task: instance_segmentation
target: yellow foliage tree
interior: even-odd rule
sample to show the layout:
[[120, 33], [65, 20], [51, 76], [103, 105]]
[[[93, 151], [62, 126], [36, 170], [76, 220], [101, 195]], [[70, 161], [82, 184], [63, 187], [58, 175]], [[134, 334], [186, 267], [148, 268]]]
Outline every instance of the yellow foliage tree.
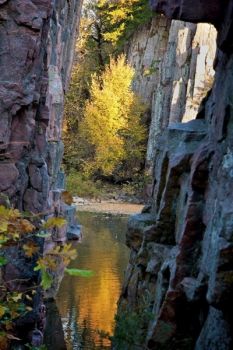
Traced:
[[90, 93], [90, 99], [87, 103], [84, 113], [84, 118], [82, 122], [80, 131], [83, 136], [93, 148], [93, 153], [86, 163], [85, 169], [92, 173], [99, 170], [105, 175], [110, 175], [118, 168], [128, 161], [133, 158], [134, 165], [138, 165], [143, 158], [144, 147], [146, 135], [145, 127], [141, 123], [141, 117], [145, 109], [142, 103], [134, 93], [131, 88], [134, 72], [133, 68], [126, 63], [125, 55], [120, 55], [116, 61], [112, 57], [109, 64], [101, 76], [93, 75]]
[[104, 22], [105, 26], [103, 34], [104, 39], [110, 42], [114, 45], [119, 46], [119, 44], [122, 49], [121, 41], [125, 42], [135, 29], [141, 24], [147, 23], [151, 18], [152, 14], [149, 4], [148, 0], [97, 0], [97, 6], [105, 20]]

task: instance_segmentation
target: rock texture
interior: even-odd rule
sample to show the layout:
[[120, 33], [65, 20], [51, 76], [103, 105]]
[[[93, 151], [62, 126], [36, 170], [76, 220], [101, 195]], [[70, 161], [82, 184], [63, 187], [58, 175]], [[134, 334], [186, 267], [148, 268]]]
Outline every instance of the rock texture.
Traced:
[[128, 61], [135, 70], [135, 76], [133, 84], [134, 91], [151, 107], [152, 96], [157, 86], [157, 83], [159, 79], [160, 69], [160, 65], [167, 48], [167, 45], [171, 21], [162, 16], [157, 15], [149, 24], [140, 27], [131, 37], [126, 47], [126, 52]]
[[195, 0], [195, 7], [193, 6], [193, 2], [189, 0], [188, 1], [178, 0], [177, 1], [171, 0], [150, 0], [150, 4], [154, 10], [165, 15], [169, 18], [182, 20], [196, 23], [201, 22], [209, 22], [215, 24], [220, 23], [224, 18], [224, 12], [227, 1], [216, 0], [203, 2], [202, 0]]
[[[169, 124], [161, 134], [156, 145], [156, 157], [155, 161], [152, 205], [150, 210], [130, 219], [127, 242], [132, 251], [120, 302], [119, 310], [126, 309], [129, 313], [143, 306], [151, 313], [151, 317], [142, 327], [145, 341], [138, 347], [158, 350], [163, 349], [229, 350], [233, 348], [233, 310], [232, 306], [233, 284], [233, 201], [232, 194], [233, 172], [233, 122], [232, 92], [233, 86], [233, 51], [231, 38], [233, 25], [233, 1], [228, 1], [226, 5], [220, 7], [220, 1], [207, 1], [203, 4], [198, 0], [168, 1], [152, 1], [155, 10], [165, 13], [168, 17], [196, 22], [207, 21], [216, 24], [218, 31], [218, 48], [215, 67], [216, 73], [212, 90], [204, 100], [196, 119], [185, 123], [175, 122]], [[194, 28], [189, 23], [187, 28]]]
[[[64, 95], [69, 79], [75, 42], [77, 24], [80, 16], [82, 1], [70, 0], [6, 0], [0, 2], [0, 150], [0, 200], [2, 204], [9, 202], [16, 208], [45, 216], [60, 215], [68, 212], [70, 228], [74, 230], [76, 224], [71, 214], [74, 210], [61, 202], [61, 194], [64, 188], [64, 176], [60, 169], [60, 165], [63, 153], [63, 145], [61, 139], [62, 119]], [[5, 267], [4, 279], [30, 279], [26, 282], [32, 285], [38, 281], [38, 276], [34, 273], [30, 276], [31, 262], [16, 251], [10, 252], [11, 263]], [[45, 249], [50, 245], [60, 244], [66, 240], [66, 230], [55, 235], [52, 242], [46, 242]], [[39, 296], [35, 302], [35, 313], [29, 323], [36, 319], [39, 315]], [[39, 243], [43, 252], [43, 242]], [[20, 289], [26, 287], [21, 285]]]
[[196, 118], [200, 101], [207, 93], [211, 89], [214, 77], [214, 70], [213, 68], [216, 51], [216, 40], [217, 32], [213, 25], [207, 24], [195, 24], [175, 20], [171, 21], [162, 16], [157, 15], [147, 26], [142, 26], [132, 37], [129, 43], [127, 51], [128, 62], [135, 68], [136, 73], [133, 87], [135, 91], [144, 101], [148, 107], [150, 124], [148, 145], [147, 152], [147, 166], [150, 170], [153, 166], [154, 155], [156, 148], [156, 143], [163, 129], [171, 122], [189, 121]]

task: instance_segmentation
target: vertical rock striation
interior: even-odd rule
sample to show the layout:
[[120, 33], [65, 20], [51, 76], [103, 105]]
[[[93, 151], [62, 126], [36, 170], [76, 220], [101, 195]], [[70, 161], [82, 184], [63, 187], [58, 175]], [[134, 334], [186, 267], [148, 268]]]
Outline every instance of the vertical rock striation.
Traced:
[[[131, 312], [143, 306], [151, 313], [150, 319], [142, 326], [145, 338], [141, 345], [151, 349], [163, 349], [230, 350], [233, 346], [233, 311], [232, 306], [233, 284], [233, 200], [232, 196], [233, 150], [232, 138], [233, 132], [232, 116], [233, 64], [232, 30], [233, 26], [233, 0], [224, 5], [218, 1], [193, 1], [153, 0], [152, 3], [155, 10], [163, 13], [171, 19], [198, 22], [209, 22], [216, 25], [218, 32], [217, 42], [218, 47], [215, 65], [216, 74], [212, 90], [204, 100], [196, 119], [180, 124], [181, 119], [177, 119], [177, 105], [170, 118], [171, 109], [165, 116], [165, 128], [156, 142], [152, 207], [149, 212], [130, 218], [127, 242], [131, 249], [131, 256], [124, 283], [119, 309]], [[193, 25], [187, 24], [190, 35], [199, 37], [203, 45], [203, 39]], [[192, 78], [188, 77], [187, 86], [196, 88]], [[198, 63], [194, 74], [204, 76]], [[189, 106], [181, 104], [181, 108], [189, 115]], [[175, 26], [179, 26], [181, 22], [173, 22]], [[178, 31], [175, 39], [180, 40]]]
[[[69, 214], [69, 225], [76, 225], [72, 213], [73, 209], [66, 206], [61, 200], [61, 194], [64, 189], [64, 176], [60, 169], [63, 152], [63, 145], [61, 139], [62, 119], [64, 99], [64, 93], [68, 84], [71, 68], [78, 22], [80, 17], [82, 1], [70, 0], [1, 0], [0, 5], [0, 146], [0, 202], [4, 204], [9, 201], [15, 207], [23, 211], [27, 211], [44, 216], [59, 215], [65, 212]], [[34, 285], [39, 276], [32, 272], [32, 263], [16, 250], [8, 252], [11, 263], [6, 266], [4, 273], [5, 282], [14, 279], [27, 279], [27, 285]], [[56, 235], [52, 241], [46, 243], [45, 249], [49, 246], [57, 244], [66, 240], [66, 234], [65, 230]], [[39, 317], [39, 298], [35, 302], [36, 313], [29, 322]], [[20, 289], [25, 287], [21, 281]]]
[[211, 88], [214, 76], [213, 64], [216, 51], [216, 30], [213, 25], [207, 24], [196, 24], [175, 20], [171, 21], [157, 14], [149, 24], [141, 27], [132, 37], [128, 45], [127, 53], [128, 61], [134, 68], [136, 73], [133, 88], [148, 106], [150, 123], [147, 156], [147, 167], [152, 169], [154, 156], [156, 148], [156, 141], [164, 128], [171, 122], [188, 121], [196, 118], [198, 112], [199, 102]]

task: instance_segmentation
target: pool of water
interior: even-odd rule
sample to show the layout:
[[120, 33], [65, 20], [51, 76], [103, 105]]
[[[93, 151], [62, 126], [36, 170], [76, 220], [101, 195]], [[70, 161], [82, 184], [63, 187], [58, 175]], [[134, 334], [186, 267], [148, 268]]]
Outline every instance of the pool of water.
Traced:
[[82, 349], [86, 350], [101, 349], [110, 349], [110, 342], [102, 333], [112, 334], [114, 326], [114, 316], [116, 312], [117, 302], [119, 297], [125, 269], [129, 258], [129, 251], [125, 244], [125, 237], [127, 221], [127, 216], [115, 216], [103, 214], [81, 212], [78, 214], [79, 222], [84, 226], [84, 234], [82, 243], [77, 245], [78, 255], [76, 260], [72, 262], [71, 267], [83, 269], [88, 269], [94, 271], [94, 276], [90, 278], [86, 278], [66, 276], [61, 285], [59, 293], [57, 297], [57, 304], [60, 314], [66, 342], [68, 350], [73, 350]]

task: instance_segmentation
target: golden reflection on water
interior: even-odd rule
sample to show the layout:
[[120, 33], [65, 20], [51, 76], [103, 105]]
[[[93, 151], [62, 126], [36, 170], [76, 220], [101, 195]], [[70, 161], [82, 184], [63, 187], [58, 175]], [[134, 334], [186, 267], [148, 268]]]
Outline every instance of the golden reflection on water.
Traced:
[[97, 331], [103, 331], [112, 335], [114, 324], [114, 317], [123, 279], [123, 275], [128, 261], [128, 250], [124, 243], [127, 218], [117, 217], [107, 217], [100, 214], [86, 213], [79, 213], [79, 220], [84, 227], [84, 238], [82, 244], [78, 246], [78, 258], [72, 263], [72, 267], [94, 270], [95, 274], [92, 278], [83, 278], [67, 276], [63, 280], [57, 300], [58, 307], [60, 311], [67, 342], [68, 348], [73, 350], [78, 349], [91, 350], [99, 347], [101, 349], [110, 347], [110, 343], [108, 339], [100, 337]]

